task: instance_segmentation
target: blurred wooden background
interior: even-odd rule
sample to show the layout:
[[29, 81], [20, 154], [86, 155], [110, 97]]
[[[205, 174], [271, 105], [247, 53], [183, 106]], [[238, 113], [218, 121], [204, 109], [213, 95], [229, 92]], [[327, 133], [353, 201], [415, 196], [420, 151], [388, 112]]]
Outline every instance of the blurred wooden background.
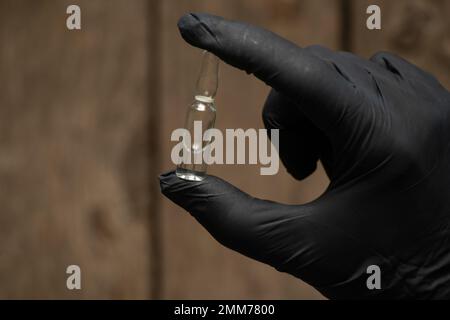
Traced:
[[[450, 27], [449, 23], [450, 1], [444, 0], [239, 0], [52, 0], [0, 0], [0, 298], [139, 298], [322, 299], [321, 295], [304, 283], [221, 247], [187, 214], [159, 194], [158, 173], [172, 168], [170, 132], [183, 125], [184, 113], [192, 95], [200, 61], [200, 51], [183, 42], [176, 27], [177, 19], [186, 12], [207, 12], [248, 22], [268, 28], [301, 45], [322, 44], [338, 50], [350, 50], [367, 57], [380, 50], [389, 50], [400, 54], [433, 73], [448, 87], [450, 83]], [[209, 172], [220, 176], [255, 196], [288, 203], [305, 203], [319, 196], [328, 185], [322, 169], [303, 182], [294, 181], [281, 167], [278, 176], [268, 177], [259, 176], [259, 166], [213, 166]], [[218, 128], [262, 128], [261, 107], [269, 90], [265, 85], [242, 72], [222, 64], [218, 98]], [[69, 4], [79, 4], [82, 11], [82, 31], [68, 31], [65, 26], [66, 9]], [[382, 31], [366, 30], [366, 7], [376, 3], [382, 8]], [[66, 266], [78, 264], [82, 271], [82, 291], [66, 290]]]

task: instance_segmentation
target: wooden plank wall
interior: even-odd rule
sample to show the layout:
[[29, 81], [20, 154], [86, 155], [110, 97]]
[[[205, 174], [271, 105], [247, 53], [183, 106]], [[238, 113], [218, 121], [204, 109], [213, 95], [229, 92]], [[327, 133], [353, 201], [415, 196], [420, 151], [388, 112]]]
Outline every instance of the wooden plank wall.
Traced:
[[354, 25], [360, 26], [365, 24], [365, 18], [363, 14], [369, 4], [378, 4], [382, 11], [382, 31], [370, 31], [365, 28], [352, 28], [352, 50], [368, 58], [377, 51], [387, 50], [398, 54], [434, 74], [448, 88], [450, 84], [450, 1], [444, 0], [399, 0], [395, 1], [381, 0], [374, 1], [364, 0], [353, 0], [353, 21]]
[[[150, 150], [147, 141], [149, 112], [148, 89], [149, 81], [148, 62], [151, 57], [147, 26], [148, 10], [146, 1], [134, 0], [132, 6], [121, 0], [95, 1], [90, 0], [76, 1], [82, 8], [82, 31], [68, 31], [65, 26], [66, 7], [74, 1], [46, 1], [2, 0], [0, 4], [0, 191], [0, 298], [132, 298], [149, 297], [152, 280], [150, 276], [149, 189]], [[66, 287], [66, 267], [71, 264], [80, 265], [82, 272], [82, 291], [69, 291]]]
[[[319, 43], [335, 49], [348, 48], [367, 57], [381, 48], [397, 52], [435, 73], [448, 87], [449, 45], [449, 1], [405, 0], [276, 0], [76, 0], [1, 0], [0, 8], [0, 298], [300, 298], [321, 299], [321, 295], [304, 283], [221, 247], [187, 214], [159, 194], [157, 173], [173, 168], [170, 159], [170, 132], [183, 125], [184, 112], [192, 97], [200, 60], [200, 51], [183, 43], [175, 23], [184, 12], [201, 11], [247, 21], [270, 29], [304, 46]], [[327, 179], [321, 169], [304, 182], [295, 182], [281, 166], [278, 176], [260, 177], [258, 166], [213, 166], [210, 171], [255, 196], [287, 203], [304, 203], [316, 198], [327, 186]], [[269, 89], [251, 76], [222, 64], [218, 98], [218, 128], [262, 128], [261, 108]], [[65, 7], [73, 3], [81, 5], [83, 30], [70, 32], [65, 27]], [[369, 4], [380, 4], [383, 14], [382, 31], [368, 31], [365, 27], [366, 9]], [[78, 264], [82, 269], [82, 290], [78, 292], [65, 289], [65, 268], [70, 264]]]

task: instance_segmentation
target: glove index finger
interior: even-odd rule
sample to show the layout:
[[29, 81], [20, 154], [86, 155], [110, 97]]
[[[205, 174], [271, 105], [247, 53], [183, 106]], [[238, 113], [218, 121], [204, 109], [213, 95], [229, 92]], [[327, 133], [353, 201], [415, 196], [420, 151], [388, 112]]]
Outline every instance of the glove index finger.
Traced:
[[244, 23], [225, 19], [220, 17], [207, 14], [190, 13], [185, 15], [179, 20], [178, 25], [181, 34], [185, 41], [194, 46], [210, 51], [227, 63], [254, 75], [278, 91], [295, 100], [310, 101], [301, 105], [305, 114], [319, 127], [325, 127], [342, 113], [336, 102], [343, 99], [342, 105], [346, 107], [350, 105], [349, 100], [355, 92], [354, 85], [343, 78], [332, 65], [289, 41], [267, 30]]

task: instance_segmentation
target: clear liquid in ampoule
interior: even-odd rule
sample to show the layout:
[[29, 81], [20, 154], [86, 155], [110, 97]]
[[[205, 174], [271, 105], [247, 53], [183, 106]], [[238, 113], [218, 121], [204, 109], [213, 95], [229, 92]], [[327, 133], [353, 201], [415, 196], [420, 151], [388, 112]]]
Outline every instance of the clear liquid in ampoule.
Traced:
[[[218, 86], [218, 69], [219, 61], [217, 57], [204, 50], [202, 64], [199, 77], [197, 83], [197, 87], [194, 101], [190, 106], [187, 113], [185, 127], [190, 133], [191, 146], [185, 144], [182, 150], [183, 154], [183, 159], [191, 159], [185, 163], [184, 162], [177, 166], [176, 175], [180, 178], [191, 181], [201, 181], [206, 177], [207, 165], [203, 159], [203, 154], [206, 148], [211, 141], [203, 141], [203, 133], [207, 130], [214, 127], [216, 116], [216, 109], [214, 101]], [[201, 125], [201, 132], [200, 136], [195, 133], [195, 127]]]

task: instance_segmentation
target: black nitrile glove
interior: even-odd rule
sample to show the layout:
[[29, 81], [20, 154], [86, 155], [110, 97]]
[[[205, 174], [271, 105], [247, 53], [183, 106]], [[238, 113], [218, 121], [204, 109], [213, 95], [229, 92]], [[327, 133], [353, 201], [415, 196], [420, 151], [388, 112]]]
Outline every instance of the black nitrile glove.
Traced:
[[[253, 74], [273, 88], [264, 107], [263, 116], [267, 129], [280, 128], [280, 158], [290, 174], [297, 179], [303, 179], [315, 170], [317, 161], [321, 160], [331, 181], [329, 188], [318, 200], [306, 205], [284, 205], [251, 197], [219, 178], [208, 176], [203, 182], [188, 182], [177, 178], [173, 172], [160, 176], [161, 188], [164, 195], [188, 211], [223, 245], [302, 279], [330, 298], [450, 298], [450, 94], [434, 77], [395, 55], [380, 52], [368, 61], [349, 53], [335, 52], [319, 46], [302, 48], [268, 31], [249, 25], [205, 14], [190, 14], [180, 18], [179, 27], [183, 38], [190, 44], [210, 51], [229, 64]], [[381, 269], [381, 290], [369, 290], [366, 284], [369, 275], [366, 268], [375, 264]]]

